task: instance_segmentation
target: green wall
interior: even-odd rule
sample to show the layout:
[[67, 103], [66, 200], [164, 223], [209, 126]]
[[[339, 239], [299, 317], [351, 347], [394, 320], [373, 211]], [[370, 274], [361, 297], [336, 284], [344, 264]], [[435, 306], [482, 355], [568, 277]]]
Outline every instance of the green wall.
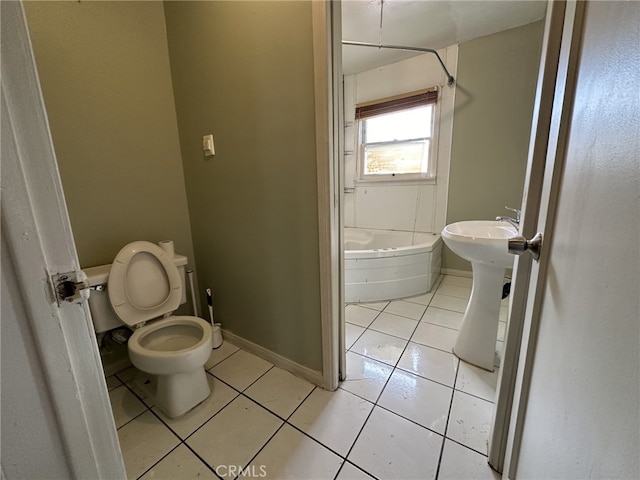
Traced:
[[159, 241], [165, 239], [174, 239], [176, 251], [188, 255], [192, 266], [194, 257], [169, 65], [163, 7], [159, 2], [29, 2], [24, 4], [51, 130], [80, 262], [83, 267], [110, 263], [123, 245], [136, 240]]
[[[510, 214], [504, 207], [520, 208], [524, 183], [544, 22], [541, 21], [460, 44], [458, 56], [457, 85], [454, 118], [447, 215], [447, 224], [462, 220], [493, 219], [497, 216]], [[470, 270], [470, 264], [445, 248], [442, 267], [451, 269]]]
[[[213, 289], [216, 319], [234, 333], [312, 369], [322, 370], [315, 136], [315, 121], [311, 9], [311, 2], [222, 2], [165, 2], [165, 11], [169, 49], [194, 245], [198, 261], [199, 285]], [[201, 137], [213, 133], [216, 153], [213, 157], [203, 157]]]
[[[110, 263], [119, 249], [129, 241], [174, 239], [177, 251], [188, 255], [197, 268], [201, 296], [206, 287], [213, 288], [216, 320], [236, 334], [313, 370], [322, 370], [312, 31], [311, 2], [218, 2], [25, 2], [25, 7], [80, 261], [83, 266]], [[206, 159], [202, 152], [202, 135], [213, 133], [217, 155]]]

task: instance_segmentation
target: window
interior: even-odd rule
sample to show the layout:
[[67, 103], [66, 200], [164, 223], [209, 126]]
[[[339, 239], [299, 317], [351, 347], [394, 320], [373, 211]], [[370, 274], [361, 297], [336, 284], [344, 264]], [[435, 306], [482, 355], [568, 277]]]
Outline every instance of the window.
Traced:
[[410, 180], [435, 178], [434, 131], [434, 124], [437, 96], [437, 91], [433, 89], [403, 97], [356, 107], [356, 118], [359, 123], [360, 135], [359, 168], [361, 180]]

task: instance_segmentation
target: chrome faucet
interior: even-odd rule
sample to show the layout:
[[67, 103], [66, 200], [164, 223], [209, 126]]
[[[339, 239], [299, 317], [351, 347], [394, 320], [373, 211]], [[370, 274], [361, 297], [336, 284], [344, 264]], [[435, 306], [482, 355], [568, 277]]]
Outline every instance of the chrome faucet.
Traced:
[[505, 209], [512, 211], [516, 214], [516, 218], [515, 219], [511, 217], [505, 216], [500, 216], [496, 217], [496, 221], [505, 221], [509, 223], [517, 229], [519, 228], [519, 226], [521, 215], [521, 211], [516, 209], [505, 206]]

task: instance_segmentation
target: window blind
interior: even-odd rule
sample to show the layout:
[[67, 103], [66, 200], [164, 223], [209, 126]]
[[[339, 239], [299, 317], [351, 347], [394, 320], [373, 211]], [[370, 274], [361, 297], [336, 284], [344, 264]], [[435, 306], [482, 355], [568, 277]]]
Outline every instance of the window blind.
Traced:
[[360, 105], [356, 107], [355, 118], [360, 119], [366, 118], [407, 109], [436, 103], [438, 95], [437, 89], [429, 89], [429, 90], [413, 93], [407, 96], [395, 97], [385, 100], [378, 101]]

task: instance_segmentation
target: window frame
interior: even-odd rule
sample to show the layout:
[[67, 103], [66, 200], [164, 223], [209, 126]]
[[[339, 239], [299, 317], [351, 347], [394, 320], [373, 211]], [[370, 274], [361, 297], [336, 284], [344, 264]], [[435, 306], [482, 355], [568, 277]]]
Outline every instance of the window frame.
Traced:
[[[430, 88], [393, 97], [381, 99], [356, 106], [357, 138], [357, 176], [356, 183], [431, 183], [436, 184], [439, 122], [440, 91], [436, 86]], [[430, 137], [423, 137], [393, 141], [364, 143], [365, 133], [365, 121], [380, 115], [408, 110], [416, 107], [432, 105], [432, 129]], [[365, 148], [369, 146], [384, 145], [399, 145], [412, 143], [426, 138], [429, 142], [427, 168], [426, 172], [411, 173], [365, 174]], [[364, 114], [359, 116], [359, 109], [368, 109]], [[415, 99], [417, 97], [426, 95], [426, 100]], [[380, 113], [375, 112], [380, 109]]]

